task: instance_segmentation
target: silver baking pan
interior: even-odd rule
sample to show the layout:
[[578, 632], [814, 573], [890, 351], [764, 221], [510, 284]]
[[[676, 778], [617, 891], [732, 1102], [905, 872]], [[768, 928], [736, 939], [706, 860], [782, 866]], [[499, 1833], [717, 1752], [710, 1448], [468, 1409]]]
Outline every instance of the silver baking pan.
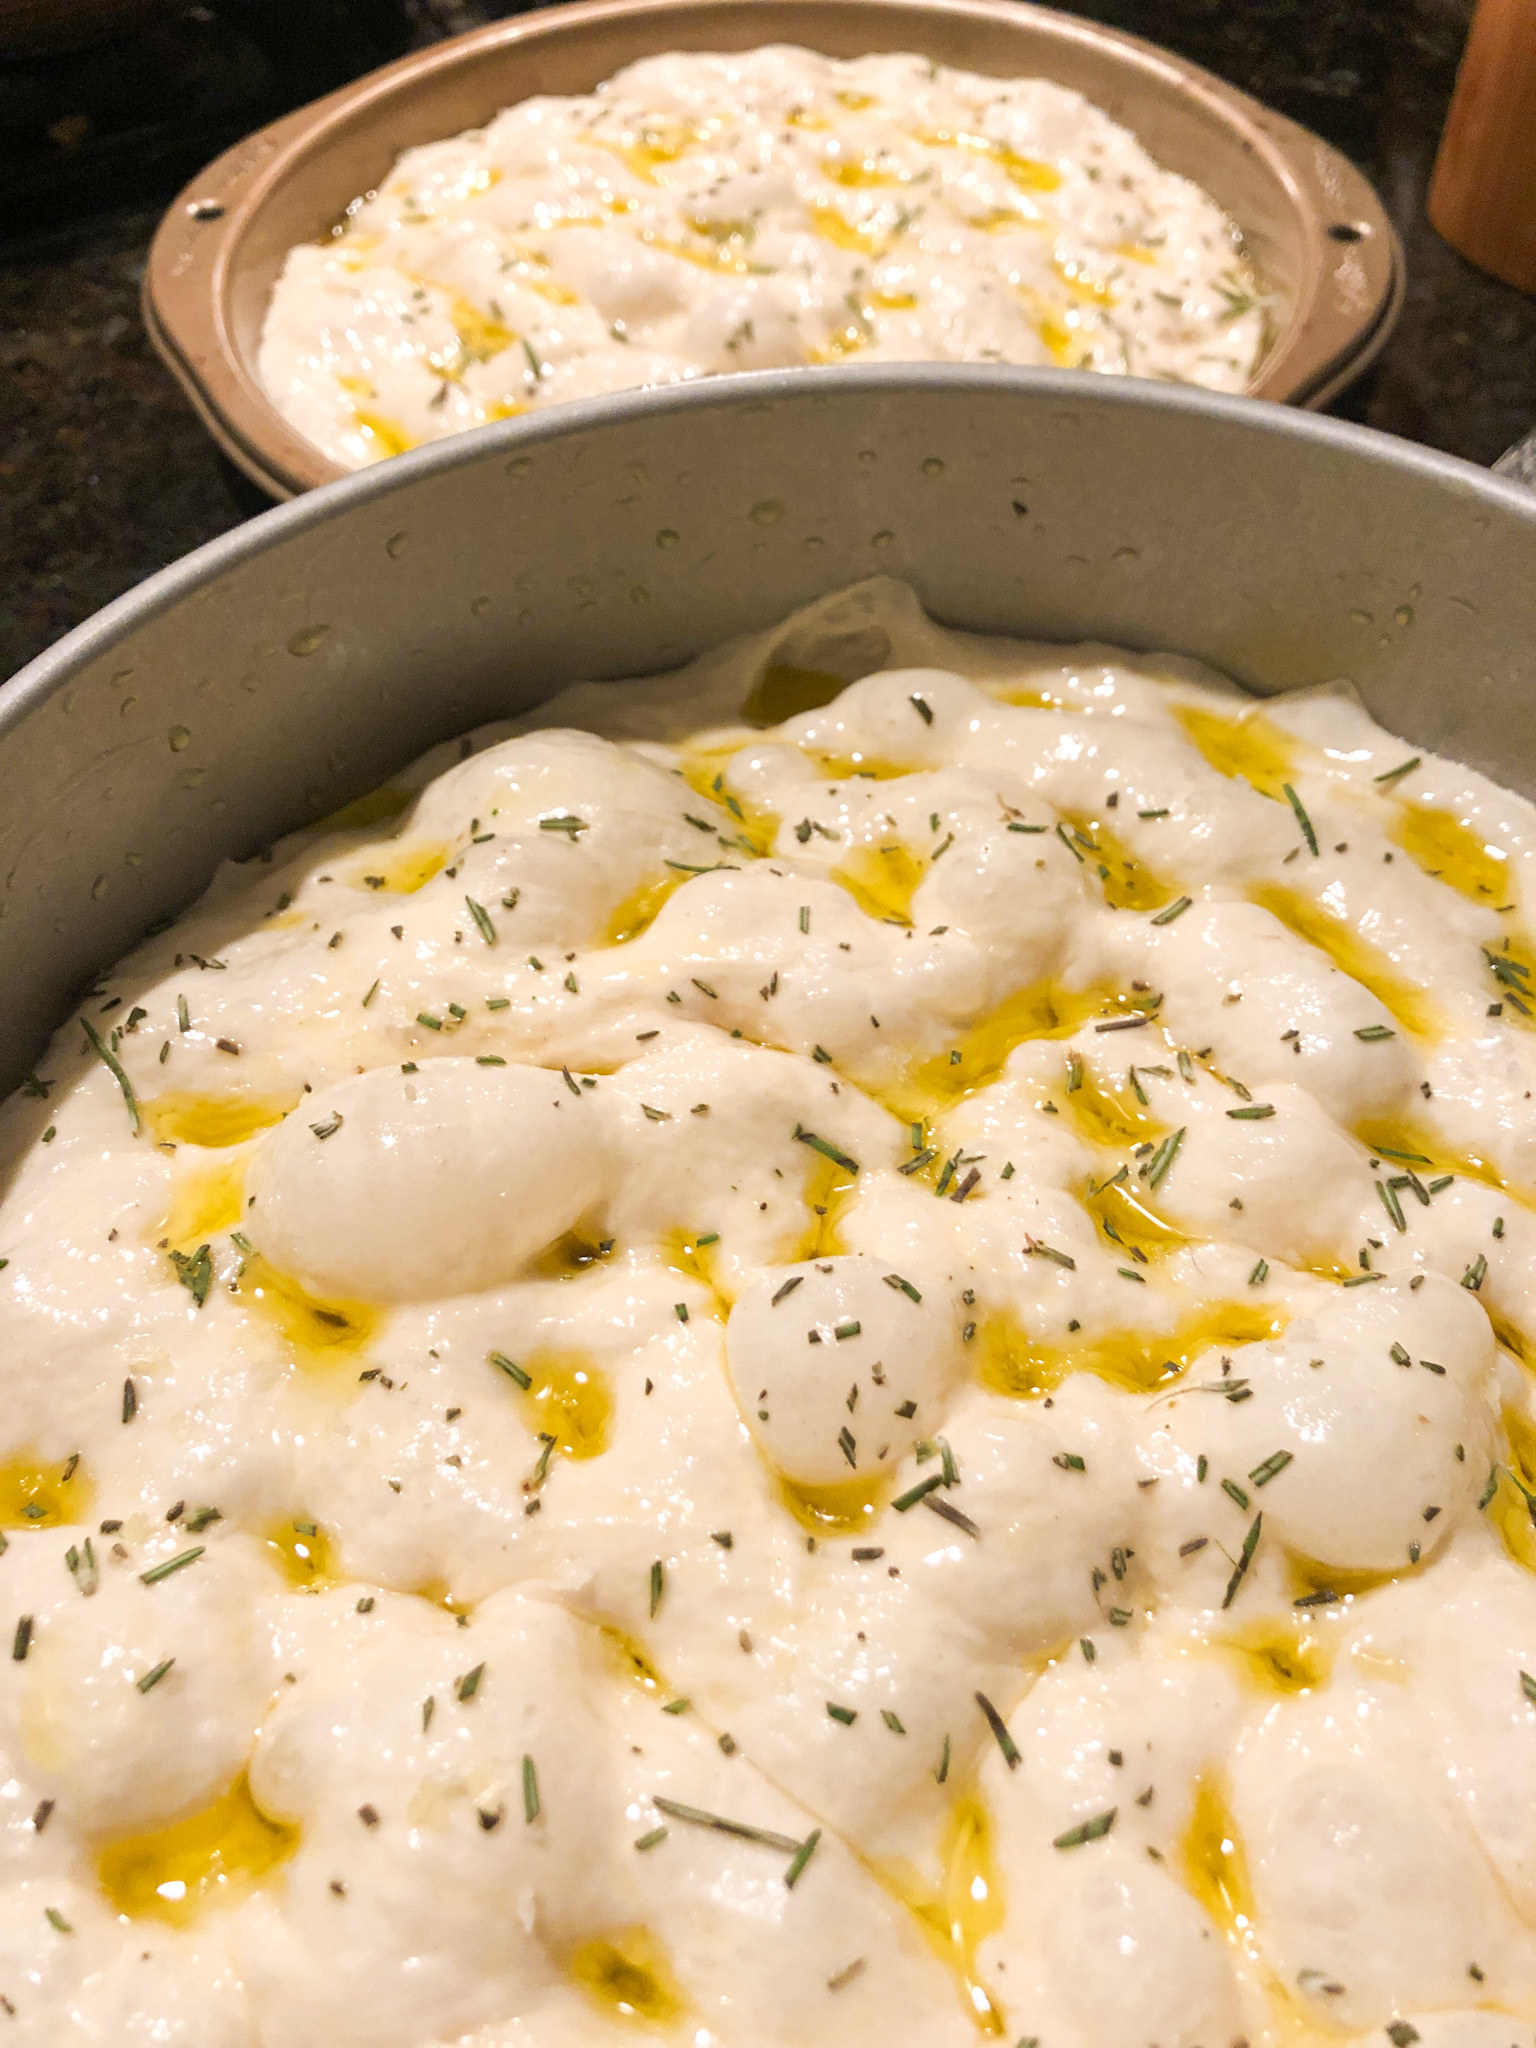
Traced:
[[1083, 373], [896, 365], [764, 373], [584, 402], [465, 434], [323, 487], [206, 546], [121, 598], [0, 689], [0, 946], [7, 999], [0, 1025], [0, 1086], [13, 1085], [93, 976], [201, 890], [221, 858], [250, 858], [286, 829], [320, 818], [437, 740], [537, 703], [566, 680], [654, 672], [873, 572], [910, 579], [934, 615], [960, 627], [1177, 650], [1204, 658], [1264, 695], [1348, 677], [1377, 718], [1413, 745], [1438, 748], [1536, 796], [1536, 497], [1453, 458], [1290, 408]]

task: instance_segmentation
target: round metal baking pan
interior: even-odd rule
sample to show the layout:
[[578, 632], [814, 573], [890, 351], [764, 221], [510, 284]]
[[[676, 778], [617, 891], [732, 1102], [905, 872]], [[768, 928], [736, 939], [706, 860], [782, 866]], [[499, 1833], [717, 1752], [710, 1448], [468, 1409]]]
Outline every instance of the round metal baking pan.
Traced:
[[1412, 745], [1438, 748], [1536, 796], [1536, 497], [1445, 455], [1300, 411], [1085, 373], [947, 367], [871, 366], [755, 374], [577, 403], [462, 435], [342, 480], [216, 540], [117, 601], [0, 689], [0, 951], [8, 998], [0, 1027], [0, 1086], [15, 1080], [90, 978], [203, 888], [220, 859], [252, 857], [281, 832], [324, 816], [436, 741], [538, 703], [567, 680], [651, 673], [872, 573], [908, 578], [937, 618], [967, 628], [1175, 650], [1204, 658], [1262, 694], [1348, 677], [1376, 717]]
[[669, 49], [734, 50], [787, 41], [839, 56], [905, 49], [994, 76], [1045, 76], [1079, 90], [1137, 135], [1160, 163], [1201, 183], [1237, 223], [1269, 304], [1275, 334], [1251, 395], [1319, 407], [1367, 364], [1386, 340], [1401, 304], [1404, 278], [1399, 242], [1373, 189], [1346, 159], [1311, 133], [1201, 69], [1141, 40], [1019, 0], [581, 0], [520, 15], [410, 55], [262, 129], [207, 167], [167, 212], [152, 249], [143, 290], [144, 319], [154, 342], [224, 452], [274, 496], [293, 495], [344, 473], [286, 422], [265, 396], [256, 368], [261, 328], [272, 287], [291, 246], [326, 236], [352, 198], [380, 184], [401, 150], [482, 124], [501, 108], [537, 93], [584, 93], [632, 60]]

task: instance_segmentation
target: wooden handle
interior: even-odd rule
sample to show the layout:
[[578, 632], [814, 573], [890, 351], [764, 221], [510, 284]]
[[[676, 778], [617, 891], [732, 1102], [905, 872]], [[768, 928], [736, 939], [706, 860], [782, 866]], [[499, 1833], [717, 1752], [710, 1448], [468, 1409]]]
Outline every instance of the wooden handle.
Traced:
[[1436, 162], [1428, 208], [1433, 225], [1450, 245], [1478, 266], [1522, 290], [1536, 292], [1536, 0], [1479, 0]]

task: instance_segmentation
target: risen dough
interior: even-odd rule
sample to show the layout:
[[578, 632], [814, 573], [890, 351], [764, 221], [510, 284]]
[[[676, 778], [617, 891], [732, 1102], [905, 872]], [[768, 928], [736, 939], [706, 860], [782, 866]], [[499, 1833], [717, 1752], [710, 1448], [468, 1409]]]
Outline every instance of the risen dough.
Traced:
[[[642, 2036], [700, 2048], [962, 2048], [985, 2039], [1061, 2048], [1536, 2048], [1536, 1225], [1530, 1208], [1535, 956], [1520, 923], [1536, 836], [1528, 805], [1379, 731], [1343, 691], [1256, 707], [1189, 661], [970, 638], [934, 627], [900, 586], [873, 582], [659, 680], [572, 688], [538, 715], [432, 754], [359, 808], [220, 875], [201, 904], [103, 980], [71, 1022], [0, 1116], [0, 1590], [0, 2032], [23, 2048], [617, 2048]], [[618, 304], [660, 289], [641, 267], [611, 280]]]

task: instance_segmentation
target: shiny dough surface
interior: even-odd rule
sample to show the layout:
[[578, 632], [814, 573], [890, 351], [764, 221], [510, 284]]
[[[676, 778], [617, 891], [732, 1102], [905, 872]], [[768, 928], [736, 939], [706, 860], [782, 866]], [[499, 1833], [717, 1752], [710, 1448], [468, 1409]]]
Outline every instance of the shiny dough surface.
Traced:
[[530, 717], [437, 749], [372, 798], [238, 866], [96, 985], [0, 1116], [0, 1590], [0, 2030], [8, 2041], [212, 2048], [608, 2048], [639, 2039], [763, 2048], [1037, 2042], [1040, 2048], [1276, 2048], [1340, 2042], [1531, 2048], [1536, 2007], [1536, 1253], [1530, 805], [1376, 727], [1345, 686], [1258, 705], [1190, 660], [971, 637], [934, 626], [905, 586], [875, 578], [658, 680], [573, 686]]
[[1201, 187], [1155, 163], [1134, 135], [1076, 92], [1042, 79], [993, 79], [902, 53], [841, 60], [775, 45], [738, 55], [672, 52], [635, 63], [585, 97], [535, 97], [502, 111], [484, 128], [404, 152], [378, 190], [359, 197], [329, 238], [290, 251], [264, 319], [259, 374], [279, 411], [336, 462], [351, 469], [482, 423], [573, 398], [732, 371], [856, 361], [961, 361], [1059, 365], [1243, 390], [1266, 344], [1266, 309], [1234, 223]]

